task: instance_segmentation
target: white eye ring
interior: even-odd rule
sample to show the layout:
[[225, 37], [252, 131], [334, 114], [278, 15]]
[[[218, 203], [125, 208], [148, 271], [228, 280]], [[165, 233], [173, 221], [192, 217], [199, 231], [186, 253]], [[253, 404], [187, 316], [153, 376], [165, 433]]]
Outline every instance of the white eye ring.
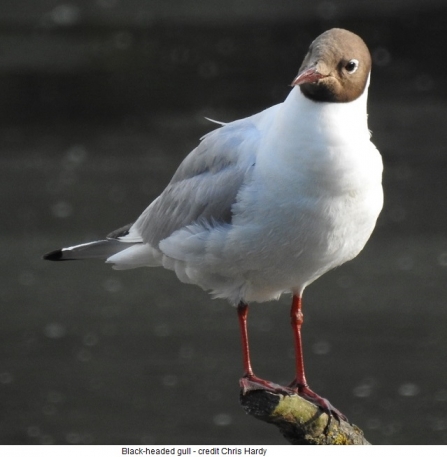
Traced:
[[346, 71], [350, 74], [352, 74], [356, 72], [359, 66], [359, 61], [356, 59], [351, 59], [345, 66]]

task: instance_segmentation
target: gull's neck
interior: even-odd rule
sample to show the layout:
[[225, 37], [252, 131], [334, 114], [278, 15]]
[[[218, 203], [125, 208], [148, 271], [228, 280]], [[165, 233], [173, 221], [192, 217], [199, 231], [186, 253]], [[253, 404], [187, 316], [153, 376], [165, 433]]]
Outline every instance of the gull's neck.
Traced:
[[345, 103], [323, 102], [316, 102], [303, 95], [299, 87], [294, 87], [278, 112], [274, 124], [274, 133], [289, 138], [293, 141], [298, 139], [301, 145], [314, 145], [312, 149], [318, 148], [319, 143], [324, 147], [335, 147], [362, 142], [369, 141], [370, 135], [367, 123], [367, 86], [361, 96], [354, 101]]

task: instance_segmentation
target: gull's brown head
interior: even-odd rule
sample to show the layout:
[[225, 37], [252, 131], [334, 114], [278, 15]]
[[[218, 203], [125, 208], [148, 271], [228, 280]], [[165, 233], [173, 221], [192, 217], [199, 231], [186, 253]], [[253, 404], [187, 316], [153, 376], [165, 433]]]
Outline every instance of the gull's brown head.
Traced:
[[293, 86], [299, 86], [302, 92], [307, 98], [319, 102], [349, 102], [358, 98], [365, 90], [371, 69], [371, 58], [368, 48], [362, 39], [352, 32], [342, 29], [334, 28], [323, 33], [312, 42], [300, 68], [297, 76], [292, 83]]

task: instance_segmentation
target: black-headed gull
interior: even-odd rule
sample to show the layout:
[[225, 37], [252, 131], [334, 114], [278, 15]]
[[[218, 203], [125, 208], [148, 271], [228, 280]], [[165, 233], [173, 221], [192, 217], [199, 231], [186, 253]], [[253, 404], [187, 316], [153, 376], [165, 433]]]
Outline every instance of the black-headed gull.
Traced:
[[[261, 388], [284, 393], [296, 392], [339, 418], [346, 418], [326, 400], [310, 390], [305, 377], [301, 338], [301, 299], [304, 289], [321, 275], [358, 255], [371, 235], [383, 203], [381, 180], [382, 164], [380, 154], [371, 142], [367, 122], [367, 95], [371, 66], [370, 52], [361, 37], [342, 29], [330, 29], [313, 41], [285, 101], [250, 117], [225, 124], [204, 136], [199, 145], [182, 162], [166, 189], [142, 214], [135, 222], [112, 233], [104, 240], [60, 249], [44, 256], [49, 260], [66, 260], [90, 258], [103, 258], [117, 270], [148, 266], [161, 266], [173, 270], [182, 282], [194, 284], [237, 306], [243, 346], [244, 375], [240, 382], [244, 389]], [[279, 298], [284, 292], [293, 294], [291, 315], [296, 355], [296, 378], [289, 387], [282, 387], [255, 376], [251, 366], [246, 323], [249, 302], [262, 302]]]

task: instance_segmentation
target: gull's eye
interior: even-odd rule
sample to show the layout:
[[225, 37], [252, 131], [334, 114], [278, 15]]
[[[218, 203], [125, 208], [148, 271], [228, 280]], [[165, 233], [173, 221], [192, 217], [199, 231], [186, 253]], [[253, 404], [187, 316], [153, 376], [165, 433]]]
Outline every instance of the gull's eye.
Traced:
[[358, 60], [354, 59], [353, 59], [349, 61], [345, 66], [346, 71], [350, 74], [352, 74], [356, 72], [359, 66], [359, 64]]

